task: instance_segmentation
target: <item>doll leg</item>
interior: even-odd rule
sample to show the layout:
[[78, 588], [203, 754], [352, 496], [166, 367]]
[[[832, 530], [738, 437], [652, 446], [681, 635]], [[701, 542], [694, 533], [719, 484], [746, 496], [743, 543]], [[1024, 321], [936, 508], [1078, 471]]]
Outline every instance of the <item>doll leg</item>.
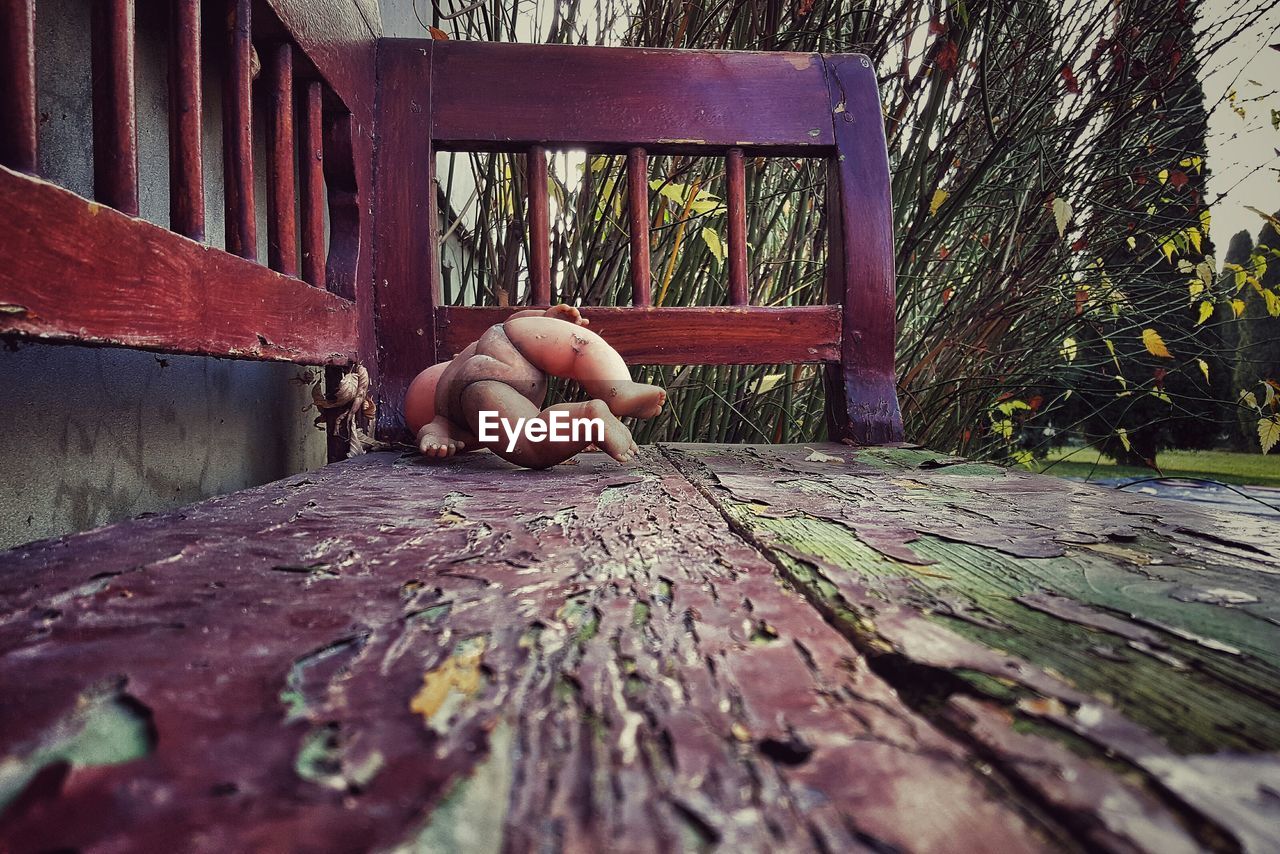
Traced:
[[[499, 381], [481, 381], [469, 385], [462, 394], [463, 413], [473, 432], [479, 432], [479, 411], [495, 411], [513, 424], [517, 419], [535, 420], [550, 424], [550, 413], [563, 410], [572, 419], [599, 419], [604, 425], [603, 440], [595, 443], [617, 461], [626, 462], [634, 458], [638, 451], [629, 431], [600, 400], [555, 405], [540, 412], [535, 404], [511, 387]], [[548, 468], [570, 458], [592, 444], [591, 439], [557, 442], [549, 441], [531, 442], [522, 434], [509, 452], [507, 436], [500, 433], [498, 442], [482, 443], [503, 459], [524, 467], [536, 469]]]
[[557, 318], [524, 316], [508, 320], [503, 326], [508, 338], [527, 360], [540, 370], [552, 375], [577, 380], [591, 397], [603, 400], [615, 416], [653, 417], [659, 413], [666, 398], [665, 391], [655, 386], [633, 382], [626, 364], [618, 353], [594, 332]]

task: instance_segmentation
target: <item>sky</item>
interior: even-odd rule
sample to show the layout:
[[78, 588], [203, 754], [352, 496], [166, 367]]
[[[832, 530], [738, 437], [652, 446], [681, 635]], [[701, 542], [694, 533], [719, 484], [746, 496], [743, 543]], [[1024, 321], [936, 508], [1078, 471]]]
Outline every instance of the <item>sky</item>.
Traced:
[[[1280, 51], [1269, 46], [1280, 43], [1280, 3], [1272, 3], [1259, 22], [1228, 44], [1206, 66], [1202, 76], [1206, 105], [1210, 110], [1206, 160], [1211, 171], [1208, 187], [1212, 216], [1212, 231], [1220, 265], [1231, 236], [1244, 228], [1256, 237], [1264, 221], [1245, 206], [1252, 206], [1273, 214], [1280, 206], [1280, 129], [1273, 128], [1271, 110], [1280, 111]], [[1222, 20], [1229, 7], [1239, 5], [1239, 0], [1206, 0], [1202, 21]], [[1234, 87], [1237, 94], [1236, 105], [1245, 111], [1244, 119], [1234, 112], [1227, 96]]]

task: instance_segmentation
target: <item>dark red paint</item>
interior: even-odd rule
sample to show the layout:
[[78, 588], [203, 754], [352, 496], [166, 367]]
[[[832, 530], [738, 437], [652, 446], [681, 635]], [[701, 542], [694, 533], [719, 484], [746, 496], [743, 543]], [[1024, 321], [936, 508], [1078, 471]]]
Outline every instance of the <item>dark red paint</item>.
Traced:
[[201, 0], [180, 0], [172, 5], [169, 72], [170, 118], [169, 146], [170, 158], [170, 226], [173, 231], [198, 241], [203, 241], [205, 233], [202, 139], [202, 67]]
[[38, 170], [35, 35], [35, 0], [0, 0], [0, 165], [31, 173]]
[[94, 158], [94, 195], [98, 201], [132, 216], [138, 216], [137, 123], [135, 89], [135, 10], [133, 0], [100, 0], [92, 5], [92, 50]]

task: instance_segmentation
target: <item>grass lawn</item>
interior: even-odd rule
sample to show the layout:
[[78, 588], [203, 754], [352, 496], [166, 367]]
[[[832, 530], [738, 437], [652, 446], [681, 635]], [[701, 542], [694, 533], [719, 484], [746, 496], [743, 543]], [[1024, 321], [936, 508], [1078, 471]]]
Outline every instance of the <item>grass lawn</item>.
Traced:
[[[1164, 475], [1209, 479], [1235, 484], [1247, 484], [1280, 487], [1280, 455], [1268, 455], [1222, 451], [1161, 451], [1156, 461]], [[1041, 471], [1058, 476], [1092, 479], [1104, 479], [1122, 477], [1158, 477], [1157, 472], [1145, 468], [1116, 465], [1093, 449], [1062, 448], [1055, 451], [1039, 464]]]

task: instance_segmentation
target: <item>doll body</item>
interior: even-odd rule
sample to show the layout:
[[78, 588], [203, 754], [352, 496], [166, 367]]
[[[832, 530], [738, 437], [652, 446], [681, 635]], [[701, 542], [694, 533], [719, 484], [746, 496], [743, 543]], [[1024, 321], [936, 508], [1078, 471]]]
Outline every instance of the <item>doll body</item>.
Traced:
[[[553, 418], [600, 419], [604, 435], [595, 437], [594, 444], [621, 463], [634, 458], [638, 450], [621, 417], [651, 418], [660, 412], [666, 392], [655, 386], [633, 382], [623, 358], [599, 336], [585, 328], [587, 322], [575, 308], [562, 304], [549, 309], [520, 312], [492, 327], [450, 361], [425, 369], [411, 383], [405, 401], [406, 421], [415, 433], [419, 450], [428, 457], [443, 458], [464, 451], [487, 447], [508, 461], [529, 468], [546, 468], [568, 459], [593, 442], [585, 438], [533, 441], [523, 437], [514, 440], [480, 441], [482, 413], [492, 422], [493, 414], [510, 422], [541, 422], [547, 427]], [[543, 409], [548, 375], [576, 380], [593, 399], [583, 402], [561, 404]]]

